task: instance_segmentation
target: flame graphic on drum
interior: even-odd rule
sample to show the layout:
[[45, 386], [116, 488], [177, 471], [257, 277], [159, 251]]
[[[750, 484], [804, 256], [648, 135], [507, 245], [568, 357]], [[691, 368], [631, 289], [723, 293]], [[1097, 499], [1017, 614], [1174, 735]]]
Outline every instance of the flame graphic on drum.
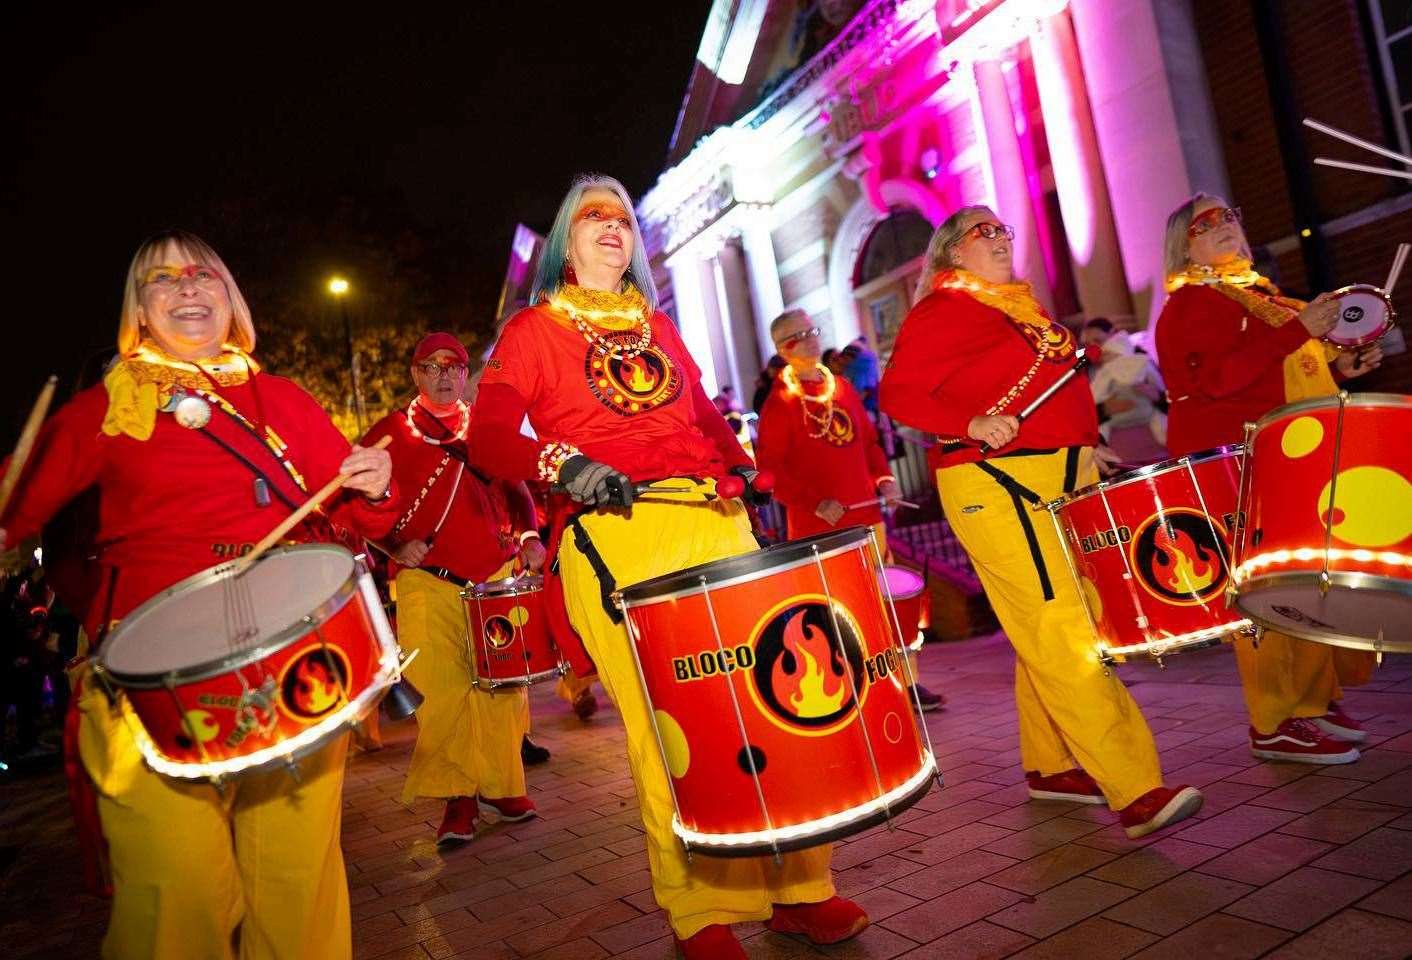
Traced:
[[1199, 594], [1214, 583], [1219, 574], [1220, 560], [1209, 548], [1201, 546], [1185, 531], [1176, 529], [1165, 524], [1159, 524], [1152, 541], [1157, 549], [1153, 559], [1154, 573], [1162, 577], [1167, 587], [1178, 593]]
[[[804, 622], [805, 612], [801, 610], [788, 622], [783, 639], [785, 655], [781, 655], [774, 665], [771, 680], [774, 695], [779, 703], [786, 705], [800, 718], [829, 717], [841, 708], [847, 695], [847, 688], [841, 666], [837, 665], [828, 636], [822, 631]], [[786, 670], [786, 664], [792, 660], [794, 670]]]
[[485, 626], [486, 640], [494, 649], [501, 649], [507, 646], [513, 638], [513, 627], [506, 617], [494, 616], [487, 620]]
[[632, 392], [636, 394], [648, 394], [657, 386], [660, 377], [643, 361], [633, 358], [626, 358], [621, 361], [621, 372], [624, 385]]
[[340, 684], [334, 672], [322, 658], [317, 656], [308, 656], [297, 666], [291, 699], [297, 710], [308, 716], [318, 716], [334, 708], [341, 700]]

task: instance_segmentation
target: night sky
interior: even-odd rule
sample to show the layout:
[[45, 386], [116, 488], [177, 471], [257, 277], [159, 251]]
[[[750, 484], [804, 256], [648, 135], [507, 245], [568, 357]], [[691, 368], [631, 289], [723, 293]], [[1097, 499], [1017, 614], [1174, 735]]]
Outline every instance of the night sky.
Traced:
[[[127, 261], [142, 238], [167, 226], [183, 226], [208, 238], [230, 264], [261, 325], [261, 305], [248, 280], [256, 269], [263, 287], [306, 296], [340, 263], [337, 234], [311, 244], [308, 225], [349, 207], [391, 244], [405, 231], [430, 250], [425, 296], [440, 309], [493, 313], [516, 221], [544, 230], [573, 172], [596, 169], [617, 176], [639, 195], [660, 172], [711, 0], [666, 0], [601, 4], [506, 2], [424, 5], [402, 2], [326, 7], [289, 0], [285, 4], [114, 4], [10, 3], [0, 8], [4, 126], [0, 211], [6, 236], [4, 346], [0, 351], [0, 436], [7, 450], [45, 375], [59, 373], [63, 398], [87, 357], [112, 348]], [[286, 237], [280, 225], [296, 221], [307, 226]]]

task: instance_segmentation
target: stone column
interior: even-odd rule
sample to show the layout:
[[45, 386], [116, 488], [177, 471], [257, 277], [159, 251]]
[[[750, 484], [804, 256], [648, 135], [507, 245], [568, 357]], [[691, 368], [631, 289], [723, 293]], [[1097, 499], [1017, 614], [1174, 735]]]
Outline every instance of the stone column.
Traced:
[[1051, 312], [1055, 307], [1039, 243], [1038, 231], [1024, 163], [1017, 137], [1015, 120], [1002, 65], [996, 61], [978, 61], [973, 66], [975, 91], [973, 114], [979, 114], [977, 135], [985, 143], [989, 166], [986, 180], [992, 185], [995, 213], [1015, 228], [1013, 269], [1016, 277], [1030, 282], [1037, 299]]
[[[703, 388], [708, 395], [716, 395], [718, 389], [707, 308], [703, 295], [702, 278], [704, 263], [684, 250], [668, 260], [667, 265], [671, 274], [677, 315], [675, 319], [685, 345], [701, 371]], [[710, 297], [714, 304], [714, 288]]]
[[1040, 22], [1030, 40], [1030, 44], [1046, 138], [1080, 303], [1087, 316], [1131, 315], [1133, 303], [1129, 294], [1077, 46], [1068, 13], [1063, 11]]
[[756, 339], [761, 357], [767, 359], [775, 353], [768, 326], [784, 309], [778, 266], [768, 221], [768, 212], [763, 210], [752, 217], [742, 231], [741, 238], [750, 277], [750, 293], [756, 321]]

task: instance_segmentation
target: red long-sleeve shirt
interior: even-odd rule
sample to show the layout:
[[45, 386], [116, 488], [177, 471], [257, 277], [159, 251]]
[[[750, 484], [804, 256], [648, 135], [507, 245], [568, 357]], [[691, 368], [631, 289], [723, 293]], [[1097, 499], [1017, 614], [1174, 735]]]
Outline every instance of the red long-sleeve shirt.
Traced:
[[1155, 340], [1161, 369], [1170, 400], [1167, 445], [1173, 456], [1241, 441], [1244, 424], [1285, 403], [1283, 360], [1310, 339], [1304, 326], [1296, 319], [1276, 328], [1249, 314], [1240, 303], [1208, 286], [1194, 284], [1179, 288], [1170, 295], [1157, 321]]
[[[983, 415], [1022, 379], [1036, 359], [1039, 343], [1033, 329], [984, 304], [962, 290], [942, 288], [921, 299], [906, 316], [879, 388], [882, 409], [900, 423], [947, 438], [965, 438], [971, 418]], [[933, 448], [933, 465], [950, 466], [1028, 449], [1041, 450], [1096, 445], [1099, 439], [1095, 406], [1086, 379], [1080, 375], [1072, 379], [1022, 423], [1017, 438], [1003, 448], [982, 455], [974, 440], [953, 448]], [[1031, 382], [1000, 413], [1013, 416], [1064, 374], [1077, 358], [1074, 334], [1052, 321], [1044, 336], [1046, 354]]]
[[[368, 446], [387, 434], [394, 438], [388, 449], [393, 461], [393, 474], [404, 496], [398, 523], [405, 517], [407, 522], [391, 532], [384, 542], [394, 547], [413, 540], [427, 540], [444, 514], [445, 519], [433, 539], [423, 565], [446, 568], [462, 579], [483, 582], [517, 553], [517, 534], [536, 528], [533, 504], [525, 485], [493, 480], [489, 485], [467, 468], [455, 454], [467, 457], [464, 441], [438, 446], [415, 436], [408, 425], [406, 411], [394, 411], [372, 427], [362, 443]], [[422, 435], [442, 440], [452, 436], [459, 425], [458, 412], [442, 419], [417, 406], [413, 421]], [[445, 464], [434, 483], [427, 485], [445, 459]], [[413, 511], [413, 504], [425, 489], [425, 495]]]
[[[117, 619], [156, 593], [194, 573], [241, 554], [292, 512], [278, 494], [265, 507], [257, 506], [253, 472], [202, 431], [183, 428], [171, 416], [159, 413], [151, 438], [142, 442], [124, 434], [109, 436], [100, 430], [109, 402], [102, 384], [81, 392], [52, 416], [42, 429], [9, 509], [0, 521], [13, 545], [32, 535], [65, 504], [91, 486], [100, 490], [99, 520], [94, 539], [104, 573], [104, 598], [90, 606], [90, 632], [105, 618]], [[219, 393], [253, 422], [266, 422], [288, 445], [287, 455], [313, 492], [335, 476], [350, 447], [314, 399], [289, 380], [261, 372], [243, 385], [221, 387]], [[356, 491], [341, 491], [323, 505], [330, 521], [372, 538], [384, 535], [398, 516], [396, 490], [388, 499], [374, 504]], [[260, 441], [214, 408], [209, 429], [262, 469], [277, 491], [297, 505], [308, 499]], [[323, 521], [317, 517], [292, 533], [291, 539], [324, 539]]]
[[[775, 474], [774, 498], [787, 507], [788, 535], [792, 540], [836, 529], [815, 513], [820, 501], [834, 499], [846, 507], [867, 500], [868, 504], [845, 514], [838, 526], [881, 523], [881, 510], [876, 501], [878, 481], [888, 475], [888, 466], [874, 428], [855, 390], [845, 378], [836, 377], [832, 421], [826, 433], [804, 419], [804, 399], [790, 394], [782, 379], [778, 377], [760, 414], [756, 454], [758, 466]], [[799, 386], [811, 396], [821, 396], [825, 382], [801, 380]], [[824, 408], [811, 402], [809, 409], [817, 414]], [[811, 431], [822, 432], [823, 436], [813, 437]]]

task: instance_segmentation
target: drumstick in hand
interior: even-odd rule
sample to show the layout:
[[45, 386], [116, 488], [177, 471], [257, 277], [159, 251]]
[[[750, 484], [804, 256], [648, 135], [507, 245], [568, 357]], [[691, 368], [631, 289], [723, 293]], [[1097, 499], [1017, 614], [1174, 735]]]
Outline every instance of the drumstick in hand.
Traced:
[[[1055, 393], [1090, 363], [1089, 350], [1083, 350], [1070, 368], [1021, 411], [1016, 416], [1017, 423], [1021, 423], [1030, 416]], [[992, 448], [989, 444], [982, 442], [979, 447], [981, 453], [989, 452]]]
[[[312, 512], [339, 490], [351, 478], [349, 474], [340, 473], [328, 482], [268, 534], [247, 554], [238, 561], [235, 568], [235, 575], [241, 575], [250, 568], [261, 555], [277, 543]], [[369, 449], [384, 450], [391, 442], [393, 436], [389, 435], [381, 439]]]
[[52, 374], [45, 383], [25, 423], [8, 467], [0, 484], [0, 517], [4, 514], [18, 482], [20, 476], [28, 460], [37, 437], [38, 432], [44, 420], [56, 389], [57, 377]]

